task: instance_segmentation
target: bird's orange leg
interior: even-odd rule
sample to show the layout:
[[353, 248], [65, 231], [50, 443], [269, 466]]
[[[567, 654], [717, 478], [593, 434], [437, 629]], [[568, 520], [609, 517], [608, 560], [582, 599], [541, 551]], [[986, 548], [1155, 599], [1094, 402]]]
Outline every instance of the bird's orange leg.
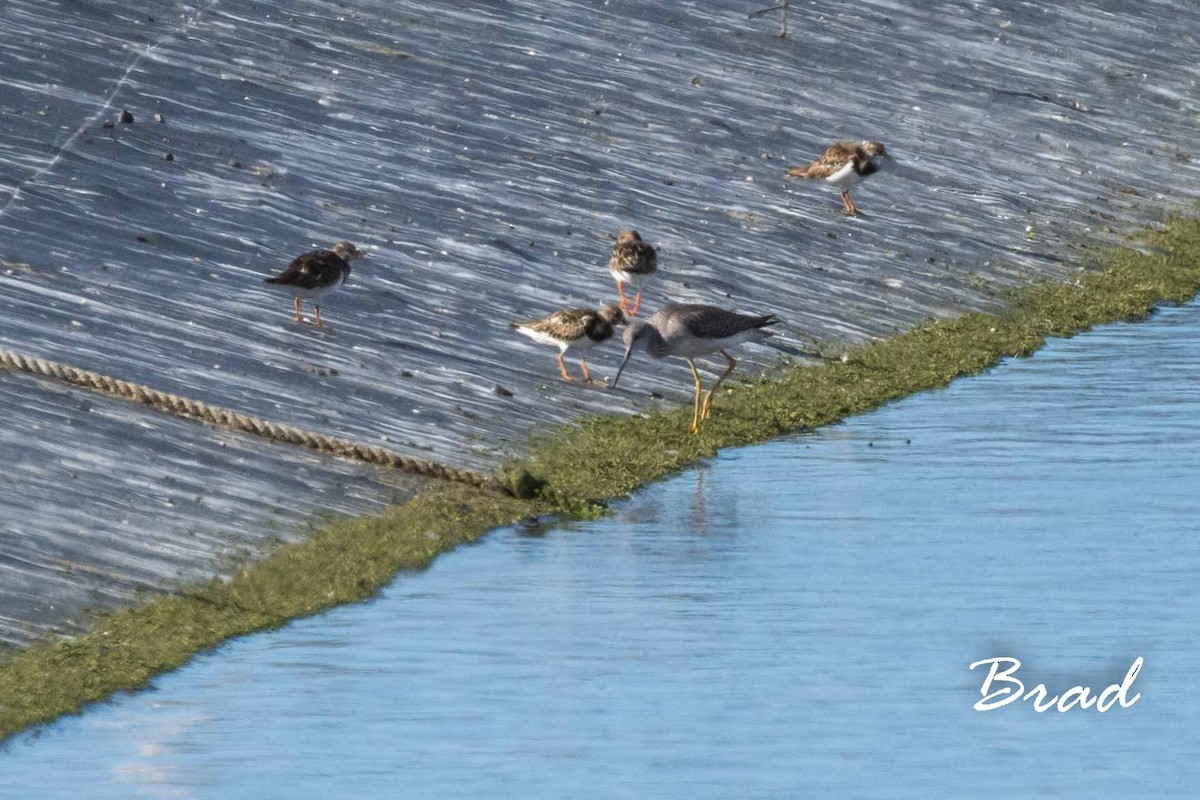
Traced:
[[847, 190], [843, 194], [843, 198], [846, 208], [847, 213], [856, 216], [858, 215], [857, 209]]
[[584, 381], [589, 384], [593, 382], [584, 358], [581, 354], [580, 361], [580, 365]]
[[561, 374], [564, 381], [570, 382], [575, 379], [567, 372], [563, 358], [563, 354], [560, 352], [557, 359]]
[[636, 316], [640, 307], [640, 303], [641, 297], [642, 292], [639, 290], [636, 295], [632, 310], [628, 312], [630, 316]]
[[314, 303], [315, 324], [318, 329], [322, 329], [323, 327], [319, 306]]
[[303, 319], [301, 311], [301, 301], [299, 296], [294, 296], [294, 320], [298, 323], [302, 323]]
[[628, 313], [629, 309], [628, 302], [623, 289], [623, 282], [619, 281], [617, 283], [620, 299], [620, 306], [623, 311]]

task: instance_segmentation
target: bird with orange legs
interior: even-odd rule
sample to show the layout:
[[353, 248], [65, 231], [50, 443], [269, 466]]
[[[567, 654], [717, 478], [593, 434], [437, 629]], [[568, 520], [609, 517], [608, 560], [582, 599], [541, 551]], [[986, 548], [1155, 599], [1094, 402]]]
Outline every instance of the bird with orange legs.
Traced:
[[615, 305], [609, 305], [597, 310], [582, 308], [560, 310], [540, 319], [528, 321], [511, 323], [510, 327], [539, 343], [559, 347], [559, 354], [557, 359], [563, 381], [575, 381], [574, 377], [568, 373], [563, 357], [570, 349], [579, 353], [583, 381], [590, 384], [594, 382], [587, 367], [584, 356], [591, 348], [613, 337], [616, 326], [626, 322], [623, 310]]
[[839, 188], [844, 208], [847, 214], [857, 216], [858, 211], [849, 194], [851, 188], [882, 169], [884, 159], [891, 158], [883, 144], [877, 141], [843, 142], [834, 143], [816, 160], [807, 165], [791, 167], [786, 173], [787, 177], [814, 180], [823, 180]]
[[[617, 284], [620, 297], [620, 309], [630, 316], [636, 316], [640, 305], [642, 290], [657, 270], [657, 251], [653, 246], [644, 242], [636, 230], [623, 230], [619, 235], [611, 250], [611, 255], [608, 268]], [[626, 282], [637, 290], [632, 309], [628, 303], [624, 289]]]
[[308, 299], [313, 303], [315, 326], [319, 329], [324, 328], [318, 301], [321, 297], [334, 291], [347, 281], [351, 272], [350, 262], [354, 259], [367, 257], [367, 253], [348, 241], [340, 241], [328, 250], [319, 250], [303, 254], [294, 259], [284, 271], [277, 276], [264, 279], [265, 283], [282, 286], [293, 295], [294, 320], [298, 323], [304, 322], [301, 310], [301, 299]]

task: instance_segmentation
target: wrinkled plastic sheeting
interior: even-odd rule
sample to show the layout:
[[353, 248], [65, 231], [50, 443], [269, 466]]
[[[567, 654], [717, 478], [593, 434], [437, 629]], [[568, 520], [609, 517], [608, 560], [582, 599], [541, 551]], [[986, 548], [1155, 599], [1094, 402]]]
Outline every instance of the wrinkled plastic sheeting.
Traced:
[[[7, 207], [1, 221], [7, 258], [29, 266], [5, 276], [0, 342], [256, 414], [469, 466], [494, 463], [495, 448], [523, 443], [530, 428], [589, 410], [622, 409], [649, 388], [687, 393], [686, 368], [637, 365], [628, 395], [557, 386], [550, 354], [507, 330], [509, 320], [616, 297], [606, 270], [607, 233], [631, 225], [662, 247], [662, 278], [647, 294], [650, 309], [666, 299], [707, 301], [783, 315], [793, 338], [856, 340], [991, 302], [968, 275], [1007, 282], [1039, 272], [1060, 273], [1061, 238], [1083, 233], [1107, 198], [1120, 219], [1160, 219], [1163, 208], [1183, 205], [1198, 173], [1184, 151], [1195, 134], [1198, 7], [1175, 3], [1027, 4], [797, 4], [785, 41], [745, 3], [583, 3], [211, 2], [199, 5], [10, 1], [2, 14]], [[345, 292], [328, 301], [329, 334], [290, 323], [288, 299], [260, 282], [298, 252], [344, 238], [374, 247]], [[783, 170], [841, 136], [878, 136], [896, 153], [897, 174], [873, 180], [857, 192], [864, 218], [848, 222], [828, 187], [784, 182]], [[136, 123], [102, 128], [123, 107]], [[611, 347], [596, 360], [610, 368], [618, 353]]]
[[140, 593], [148, 597], [219, 574], [226, 574], [281, 542], [297, 540], [317, 523], [334, 515], [378, 513], [389, 499], [409, 496], [418, 484], [389, 471], [366, 469], [354, 463], [212, 429], [181, 419], [165, 417], [130, 403], [26, 379], [0, 379], [0, 402], [8, 411], [0, 435], [0, 496], [5, 504], [0, 529], [0, 642], [22, 643], [50, 629], [79, 622], [81, 610], [111, 608]]
[[[0, 8], [0, 344], [272, 419], [466, 467], [487, 468], [524, 445], [530, 432], [592, 412], [629, 412], [656, 395], [685, 401], [692, 385], [682, 364], [635, 360], [618, 393], [558, 383], [551, 353], [509, 331], [508, 321], [616, 299], [605, 265], [611, 232], [632, 226], [661, 248], [659, 279], [646, 292], [647, 311], [667, 300], [709, 302], [783, 317], [775, 348], [746, 347], [750, 367], [803, 351], [813, 339], [842, 345], [885, 335], [924, 319], [997, 306], [1000, 289], [1035, 276], [1067, 276], [1070, 249], [1191, 206], [1199, 168], [1189, 152], [1197, 121], [1197, 4], [1172, 2], [1010, 3], [793, 2], [790, 38], [777, 38], [773, 16], [750, 20], [755, 2], [356, 2], [209, 0], [200, 3], [8, 0]], [[289, 298], [260, 282], [300, 252], [345, 238], [372, 249], [344, 290], [326, 301], [326, 332], [291, 323]], [[846, 219], [834, 191], [820, 184], [784, 181], [785, 166], [814, 158], [832, 139], [881, 138], [896, 158], [892, 169], [854, 192], [862, 217]], [[113, 460], [100, 437], [72, 445], [95, 476], [83, 503], [111, 536], [126, 535], [105, 491]], [[122, 435], [122, 445], [150, 454], [213, 435], [143, 413]], [[53, 514], [36, 514], [20, 527], [29, 547], [61, 534]], [[48, 466], [25, 477], [47, 499], [70, 496]], [[263, 497], [285, 506], [294, 485], [281, 476], [257, 475]], [[11, 400], [35, 415], [46, 397], [0, 378]], [[10, 441], [57, 440], [59, 426], [17, 430], [8, 411]], [[594, 355], [595, 372], [611, 375], [620, 354], [615, 343]], [[11, 491], [2, 492], [0, 515], [32, 513]], [[279, 463], [314, 459], [287, 450], [272, 456]], [[134, 124], [114, 122], [126, 108]]]

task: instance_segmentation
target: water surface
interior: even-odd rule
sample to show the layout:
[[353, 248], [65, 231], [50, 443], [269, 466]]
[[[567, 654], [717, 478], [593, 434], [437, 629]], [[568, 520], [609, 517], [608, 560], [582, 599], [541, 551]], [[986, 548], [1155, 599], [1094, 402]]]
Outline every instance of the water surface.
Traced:
[[[1195, 511], [1200, 464], [1200, 304], [1163, 311], [1148, 325], [1111, 325], [933, 393], [917, 396], [812, 435], [736, 451], [646, 490], [597, 523], [500, 530], [478, 545], [439, 558], [425, 574], [400, 576], [379, 598], [229, 644], [134, 694], [12, 742], [0, 756], [0, 796], [13, 797], [554, 797], [956, 796], [1156, 797], [1188, 794], [1200, 780], [1195, 621], [1200, 605], [1200, 523]], [[983, 714], [972, 711], [981, 680], [966, 665], [995, 655], [1021, 658], [1025, 676], [1060, 691], [1078, 683], [1101, 688], [1120, 679], [1136, 656], [1147, 659], [1133, 708], [1038, 715], [1025, 705]]]

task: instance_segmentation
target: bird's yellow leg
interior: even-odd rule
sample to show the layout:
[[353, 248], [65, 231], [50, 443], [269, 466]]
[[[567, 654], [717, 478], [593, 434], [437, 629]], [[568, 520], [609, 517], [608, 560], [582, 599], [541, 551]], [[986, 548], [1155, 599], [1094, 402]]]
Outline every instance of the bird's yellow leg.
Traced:
[[301, 301], [299, 296], [294, 296], [294, 318], [296, 323], [302, 323], [303, 319], [301, 311]]
[[694, 410], [691, 432], [694, 434], [699, 434], [699, 428], [702, 388], [702, 382], [700, 376], [692, 359], [687, 360], [692, 371], [695, 383]]
[[643, 293], [639, 290], [636, 294], [635, 299], [632, 310], [629, 312], [630, 316], [636, 316], [640, 307], [641, 294]]
[[319, 306], [315, 304], [314, 305], [315, 324], [318, 329], [323, 329], [323, 323], [321, 318]]
[[701, 411], [701, 419], [708, 419], [710, 415], [713, 399], [715, 394], [724, 381], [733, 373], [737, 365], [737, 361], [725, 350], [720, 350], [721, 354], [727, 359], [728, 367], [717, 380], [707, 393], [704, 400]]
[[580, 361], [580, 365], [584, 381], [589, 384], [593, 382], [584, 358], [581, 354]]
[[561, 351], [557, 358], [563, 380], [570, 382], [574, 380], [569, 374], [566, 369]]

